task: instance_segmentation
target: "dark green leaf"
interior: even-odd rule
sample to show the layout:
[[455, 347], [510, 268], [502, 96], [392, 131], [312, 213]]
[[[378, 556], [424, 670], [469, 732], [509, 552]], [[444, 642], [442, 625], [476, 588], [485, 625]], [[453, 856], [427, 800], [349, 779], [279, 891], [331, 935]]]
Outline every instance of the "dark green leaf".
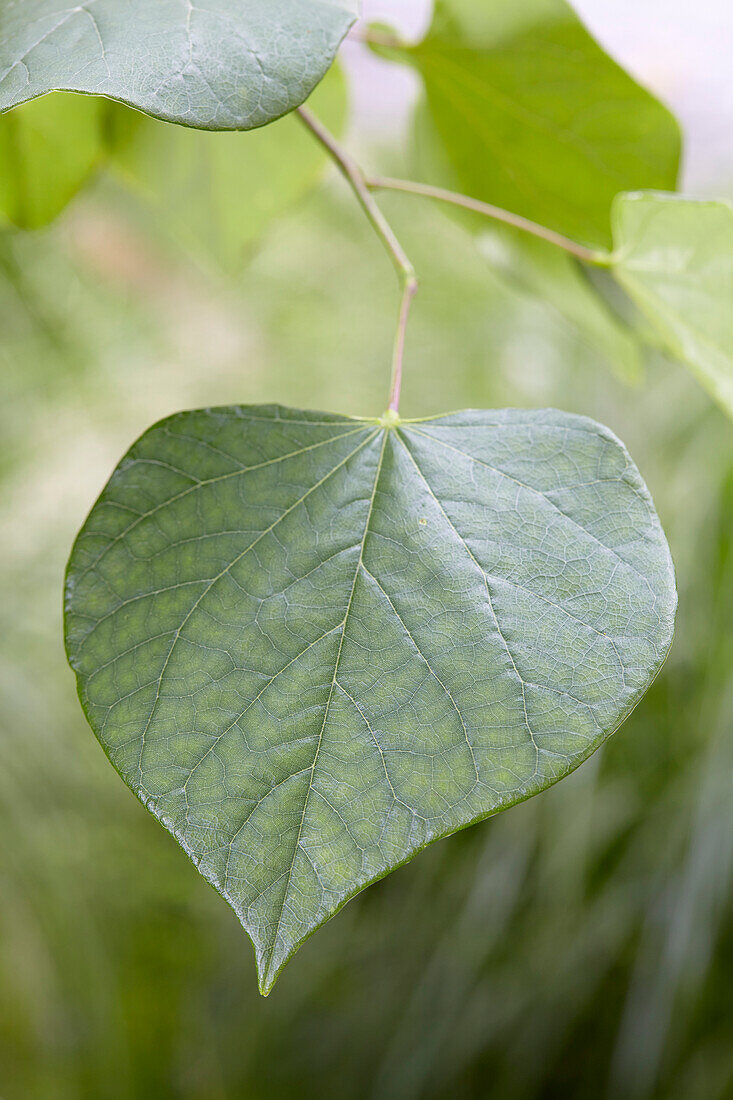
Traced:
[[531, 796], [575, 769], [622, 721], [650, 685], [671, 643], [676, 598], [672, 562], [648, 493], [625, 449], [609, 431], [586, 419], [552, 411], [469, 412], [387, 428], [383, 423], [269, 407], [197, 410], [167, 419], [147, 432], [122, 461], [77, 539], [67, 574], [66, 643], [88, 719], [115, 767], [234, 909], [253, 941], [263, 993], [301, 943], [358, 891], [408, 859], [430, 842]]
[[425, 84], [429, 119], [463, 192], [512, 211], [589, 245], [607, 247], [611, 244], [610, 210], [613, 197], [621, 190], [675, 187], [680, 147], [678, 126], [667, 110], [614, 63], [595, 42], [564, 0], [438, 0], [433, 25], [424, 43], [388, 55], [410, 61], [422, 74]]
[[339, 44], [356, 17], [358, 0], [211, 0], [205, 7], [195, 6], [191, 0], [85, 0], [73, 7], [64, 7], [56, 0], [0, 0], [0, 112], [53, 90], [77, 91], [114, 98], [161, 119], [213, 130], [250, 129], [273, 121], [303, 102], [333, 62]]
[[726, 202], [688, 200], [671, 195], [620, 195], [614, 206], [615, 252], [613, 270], [617, 279], [653, 325], [669, 350], [686, 364], [729, 415], [733, 416], [733, 207]]

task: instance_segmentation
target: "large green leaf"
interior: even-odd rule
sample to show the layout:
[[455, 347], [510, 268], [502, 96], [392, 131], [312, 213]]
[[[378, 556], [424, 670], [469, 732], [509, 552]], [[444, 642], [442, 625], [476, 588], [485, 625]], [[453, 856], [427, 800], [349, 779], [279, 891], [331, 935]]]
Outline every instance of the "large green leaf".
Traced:
[[52, 220], [75, 194], [98, 164], [103, 151], [109, 105], [103, 99], [57, 94], [28, 104], [0, 118], [0, 215], [18, 228], [37, 228]]
[[66, 640], [87, 717], [115, 767], [234, 909], [254, 944], [263, 993], [300, 944], [353, 895], [436, 839], [538, 793], [574, 769], [620, 724], [648, 687], [671, 645], [676, 598], [672, 562], [648, 492], [624, 448], [610, 432], [590, 420], [553, 411], [467, 412], [425, 421], [390, 424], [265, 406], [183, 412], [150, 429], [125, 457], [93, 510], [73, 549], [67, 579]]
[[162, 119], [207, 129], [250, 129], [273, 121], [304, 101], [332, 63], [339, 44], [356, 17], [358, 0], [211, 0], [202, 8], [188, 0], [86, 0], [67, 8], [56, 0], [0, 0], [0, 112], [53, 90], [77, 91], [114, 98]]
[[620, 194], [614, 206], [614, 275], [657, 330], [669, 350], [683, 360], [729, 415], [733, 416], [733, 206], [723, 201], [697, 201], [659, 194]]
[[433, 23], [426, 39], [416, 47], [388, 51], [388, 55], [410, 61], [421, 73], [425, 84], [429, 119], [460, 184], [460, 191], [512, 211], [593, 246], [607, 247], [611, 244], [610, 208], [618, 191], [650, 188], [675, 189], [681, 143], [676, 122], [664, 107], [636, 83], [604, 53], [563, 0], [438, 0]]
[[[137, 114], [138, 121], [126, 139], [120, 134], [113, 150], [112, 165], [154, 215], [156, 228], [163, 228], [175, 242], [231, 271], [240, 267], [247, 244], [262, 233], [271, 220], [297, 200], [315, 183], [326, 162], [325, 153], [292, 115], [251, 133], [213, 133], [169, 125]], [[338, 66], [333, 67], [312, 95], [308, 104], [336, 134], [343, 128], [346, 102], [345, 82]]]

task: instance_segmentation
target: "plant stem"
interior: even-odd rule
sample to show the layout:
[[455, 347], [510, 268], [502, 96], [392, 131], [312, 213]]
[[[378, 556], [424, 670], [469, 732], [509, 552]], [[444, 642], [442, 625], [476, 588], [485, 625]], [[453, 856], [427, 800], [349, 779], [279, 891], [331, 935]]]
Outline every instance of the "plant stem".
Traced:
[[406, 330], [411, 304], [418, 287], [415, 271], [400, 243], [372, 195], [365, 174], [353, 158], [309, 110], [301, 105], [296, 112], [301, 120], [326, 150], [350, 185], [364, 211], [391, 258], [397, 273], [402, 291], [402, 298], [394, 347], [389, 409], [398, 412], [399, 408]]
[[611, 256], [608, 252], [592, 250], [552, 230], [503, 209], [452, 191], [429, 185], [411, 181], [378, 176], [371, 176], [365, 178], [366, 186], [371, 190], [391, 190], [414, 194], [448, 203], [488, 217], [544, 240], [564, 250], [585, 263], [600, 266], [610, 266]]
[[392, 378], [388, 408], [396, 413], [399, 409], [406, 331], [412, 303], [418, 284], [414, 268], [372, 194], [372, 190], [390, 190], [413, 194], [448, 203], [493, 219], [536, 237], [562, 249], [584, 263], [599, 266], [609, 266], [612, 261], [611, 253], [590, 249], [550, 229], [509, 211], [456, 192], [418, 182], [379, 176], [367, 176], [349, 152], [345, 150], [328, 130], [306, 107], [300, 106], [295, 113], [326, 150], [350, 185], [365, 213], [391, 258], [399, 278], [402, 294], [393, 354]]

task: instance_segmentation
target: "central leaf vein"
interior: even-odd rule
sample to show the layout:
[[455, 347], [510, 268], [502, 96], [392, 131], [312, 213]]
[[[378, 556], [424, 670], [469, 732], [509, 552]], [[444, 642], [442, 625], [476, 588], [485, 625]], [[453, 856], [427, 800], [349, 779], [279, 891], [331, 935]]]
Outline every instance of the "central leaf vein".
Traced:
[[192, 605], [175, 633], [170, 647], [157, 681], [157, 690], [150, 713], [142, 733], [138, 763], [139, 785], [142, 791], [146, 791], [143, 779], [143, 759], [146, 736], [154, 717], [160, 702], [163, 681], [172, 656], [184, 629], [191, 617], [214, 586], [231, 572], [233, 568], [288, 516], [340, 469], [359, 451], [375, 438], [378, 432], [374, 431], [351, 452], [285, 510], [242, 551], [223, 568], [208, 584]]
[[[266, 969], [269, 970], [276, 947], [292, 881], [293, 872], [298, 852], [301, 848], [302, 834], [314, 781], [316, 767], [323, 742], [325, 730], [338, 675], [348, 621], [360, 572], [363, 567], [363, 557], [383, 462], [389, 431], [384, 431], [382, 444], [377, 465], [360, 546], [359, 558], [355, 569], [348, 601], [341, 629], [341, 634], [331, 683], [312, 764], [297, 836], [274, 932], [266, 960]], [[372, 433], [368, 441], [372, 440], [377, 433]]]

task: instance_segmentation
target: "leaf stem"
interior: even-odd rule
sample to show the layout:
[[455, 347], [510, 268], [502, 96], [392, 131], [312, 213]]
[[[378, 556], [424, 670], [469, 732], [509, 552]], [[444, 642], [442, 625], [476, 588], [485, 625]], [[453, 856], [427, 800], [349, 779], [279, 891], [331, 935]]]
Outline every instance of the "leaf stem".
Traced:
[[369, 190], [391, 190], [414, 194], [451, 204], [488, 217], [544, 240], [562, 249], [585, 263], [600, 266], [609, 266], [611, 259], [610, 253], [590, 249], [552, 230], [506, 210], [459, 193], [418, 182], [379, 176], [370, 176], [364, 179]]
[[295, 111], [301, 120], [326, 150], [350, 185], [365, 213], [391, 258], [399, 279], [402, 290], [402, 297], [394, 346], [389, 404], [388, 409], [398, 412], [400, 396], [406, 331], [411, 304], [418, 287], [418, 283], [414, 268], [392, 229], [371, 193], [370, 185], [363, 171], [348, 151], [344, 149], [327, 129], [306, 107], [301, 106]]

